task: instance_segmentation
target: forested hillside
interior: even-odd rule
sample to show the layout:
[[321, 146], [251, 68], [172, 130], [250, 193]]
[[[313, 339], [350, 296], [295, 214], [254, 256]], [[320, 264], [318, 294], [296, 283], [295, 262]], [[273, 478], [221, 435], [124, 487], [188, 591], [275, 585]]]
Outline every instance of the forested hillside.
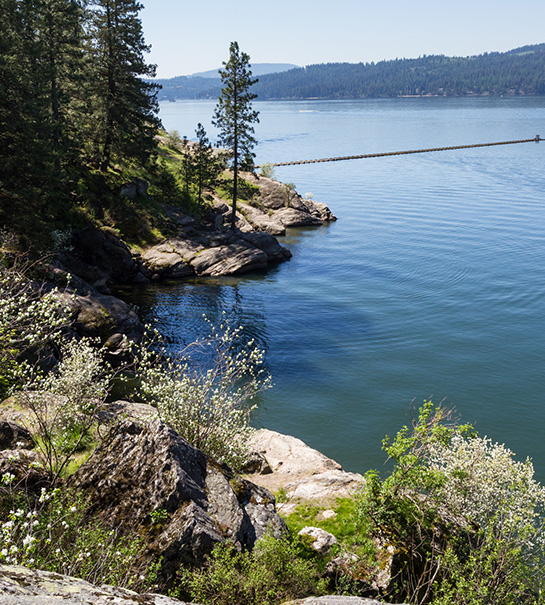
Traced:
[[[260, 99], [307, 99], [311, 98], [344, 99], [393, 97], [413, 95], [459, 96], [470, 95], [545, 95], [545, 44], [518, 48], [504, 53], [486, 53], [482, 55], [469, 57], [426, 56], [415, 59], [399, 59], [374, 63], [335, 63], [314, 65], [261, 76], [254, 89]], [[160, 82], [163, 87], [161, 99], [188, 98], [215, 98], [219, 91], [219, 85], [209, 80], [194, 81], [188, 78], [176, 78]]]
[[142, 78], [154, 76], [155, 69], [144, 62], [146, 47], [138, 14], [141, 5], [134, 0], [98, 0], [84, 9], [84, 3], [71, 0], [28, 1], [0, 0], [0, 174], [0, 226], [31, 238], [45, 237], [57, 228], [64, 228], [68, 223], [68, 217], [84, 219], [103, 214], [109, 209], [108, 191], [119, 186], [115, 179], [125, 179], [131, 168], [147, 166], [156, 146], [157, 118], [156, 85]]

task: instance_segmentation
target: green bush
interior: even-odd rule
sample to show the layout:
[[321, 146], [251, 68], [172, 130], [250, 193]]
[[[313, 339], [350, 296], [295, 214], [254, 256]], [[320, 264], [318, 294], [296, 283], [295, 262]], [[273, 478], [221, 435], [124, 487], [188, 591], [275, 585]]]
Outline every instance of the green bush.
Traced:
[[297, 548], [286, 539], [278, 539], [267, 535], [257, 542], [252, 552], [239, 552], [230, 544], [218, 544], [202, 570], [185, 570], [181, 573], [178, 595], [188, 595], [195, 602], [219, 605], [272, 605], [294, 599], [323, 593], [323, 584], [319, 579], [317, 567], [311, 562], [301, 557]]
[[267, 178], [274, 179], [276, 175], [275, 168], [275, 166], [271, 163], [265, 163], [260, 166], [260, 174], [265, 177]]
[[358, 500], [358, 516], [382, 549], [389, 547], [396, 561], [389, 597], [414, 604], [433, 603], [437, 605], [486, 603], [507, 605], [539, 603], [543, 586], [545, 489], [533, 479], [533, 468], [530, 461], [517, 462], [509, 449], [476, 435], [470, 426], [456, 424], [449, 412], [426, 401], [411, 431], [405, 426], [393, 441], [385, 440], [383, 447], [396, 464], [390, 476], [382, 482], [376, 471], [367, 472], [365, 487]]

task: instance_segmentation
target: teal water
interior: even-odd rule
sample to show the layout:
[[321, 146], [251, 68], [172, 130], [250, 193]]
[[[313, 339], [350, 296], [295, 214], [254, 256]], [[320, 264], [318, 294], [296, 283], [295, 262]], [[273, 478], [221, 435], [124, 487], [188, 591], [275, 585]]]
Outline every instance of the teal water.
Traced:
[[[224, 310], [266, 349], [266, 360], [276, 386], [263, 396], [256, 424], [297, 436], [354, 471], [382, 466], [381, 438], [409, 422], [416, 406], [429, 397], [456, 407], [463, 422], [473, 422], [479, 432], [508, 445], [521, 457], [533, 457], [539, 479], [545, 481], [545, 243], [545, 142], [293, 167], [277, 169], [277, 177], [330, 206], [340, 220], [328, 227], [291, 231], [283, 242], [293, 251], [293, 259], [266, 274], [155, 285], [133, 293], [131, 299], [147, 319], [155, 321], [175, 349], [203, 332], [203, 312], [213, 320]], [[262, 120], [256, 128], [258, 162], [292, 160], [529, 138], [545, 133], [545, 98], [477, 99], [415, 99], [255, 103]], [[213, 101], [164, 103], [160, 113], [166, 128], [192, 137], [198, 121], [214, 136], [210, 123]]]

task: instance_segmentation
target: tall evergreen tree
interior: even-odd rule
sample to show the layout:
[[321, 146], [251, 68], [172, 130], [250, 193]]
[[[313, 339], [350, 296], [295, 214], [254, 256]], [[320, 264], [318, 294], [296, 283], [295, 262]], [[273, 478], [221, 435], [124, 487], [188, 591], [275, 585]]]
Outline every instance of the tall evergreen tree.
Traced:
[[144, 56], [150, 49], [144, 42], [141, 22], [137, 15], [143, 6], [135, 0], [94, 0], [91, 10], [90, 30], [91, 34], [93, 62], [96, 70], [95, 76], [94, 109], [92, 117], [95, 127], [95, 158], [97, 166], [103, 171], [107, 170], [114, 156], [127, 160], [147, 161], [155, 145], [154, 137], [158, 126], [156, 92], [158, 87], [142, 78], [155, 76], [155, 66], [146, 64]]
[[78, 128], [77, 109], [75, 105], [81, 82], [75, 80], [76, 74], [82, 74], [83, 57], [82, 36], [82, 12], [79, 0], [0, 0], [0, 112], [0, 140], [1, 190], [0, 221], [2, 225], [28, 235], [47, 235], [42, 226], [65, 214], [69, 197], [64, 187], [68, 179], [64, 167], [73, 163], [83, 141], [74, 135]]
[[204, 186], [212, 186], [214, 185], [221, 170], [220, 164], [214, 156], [212, 148], [203, 125], [199, 123], [195, 132], [197, 137], [197, 144], [194, 152], [196, 180], [198, 195], [198, 202], [202, 204], [202, 194]]
[[251, 102], [257, 96], [248, 89], [258, 81], [252, 78], [248, 54], [241, 52], [237, 42], [231, 42], [230, 47], [230, 56], [228, 62], [223, 62], [224, 68], [219, 71], [223, 87], [215, 111], [213, 123], [220, 131], [219, 144], [230, 150], [233, 170], [233, 187], [231, 227], [234, 231], [236, 220], [236, 206], [239, 169], [251, 170], [253, 166], [253, 160], [255, 156], [252, 151], [257, 142], [253, 135], [255, 131], [252, 124], [259, 121], [258, 112], [253, 110]]
[[82, 98], [84, 94], [87, 63], [84, 56], [83, 35], [83, 0], [40, 0], [40, 21], [42, 44], [44, 87], [48, 97], [51, 147], [54, 155], [55, 171], [60, 174], [62, 163], [67, 164], [73, 162], [83, 143], [81, 128], [83, 108]]
[[0, 227], [31, 234], [35, 224], [39, 224], [48, 207], [44, 194], [51, 184], [50, 163], [51, 158], [47, 134], [47, 103], [40, 85], [42, 61], [38, 24], [36, 19], [37, 9], [35, 0], [0, 0], [0, 109]]

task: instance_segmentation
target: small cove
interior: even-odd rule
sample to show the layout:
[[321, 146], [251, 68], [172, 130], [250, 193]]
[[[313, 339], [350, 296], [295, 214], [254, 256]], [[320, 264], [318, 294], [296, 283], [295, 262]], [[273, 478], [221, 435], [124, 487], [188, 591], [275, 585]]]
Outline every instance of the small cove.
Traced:
[[[456, 407], [463, 422], [473, 422], [480, 432], [508, 445], [521, 457], [532, 456], [539, 480], [545, 480], [545, 377], [543, 373], [545, 341], [545, 142], [391, 158], [278, 168], [277, 179], [297, 184], [297, 190], [329, 205], [340, 220], [326, 227], [291, 231], [280, 241], [291, 249], [294, 258], [265, 274], [158, 284], [130, 293], [130, 300], [147, 321], [153, 321], [175, 350], [193, 340], [205, 331], [204, 313], [213, 322], [224, 312], [263, 346], [275, 386], [262, 397], [256, 424], [294, 435], [339, 461], [348, 470], [362, 471], [382, 465], [381, 439], [410, 421], [410, 410], [429, 397]], [[293, 160], [534, 137], [545, 122], [545, 98], [412, 99], [255, 103], [259, 112], [257, 162]], [[192, 138], [198, 121], [215, 137], [209, 123], [215, 102], [183, 101], [160, 106], [164, 126]]]

